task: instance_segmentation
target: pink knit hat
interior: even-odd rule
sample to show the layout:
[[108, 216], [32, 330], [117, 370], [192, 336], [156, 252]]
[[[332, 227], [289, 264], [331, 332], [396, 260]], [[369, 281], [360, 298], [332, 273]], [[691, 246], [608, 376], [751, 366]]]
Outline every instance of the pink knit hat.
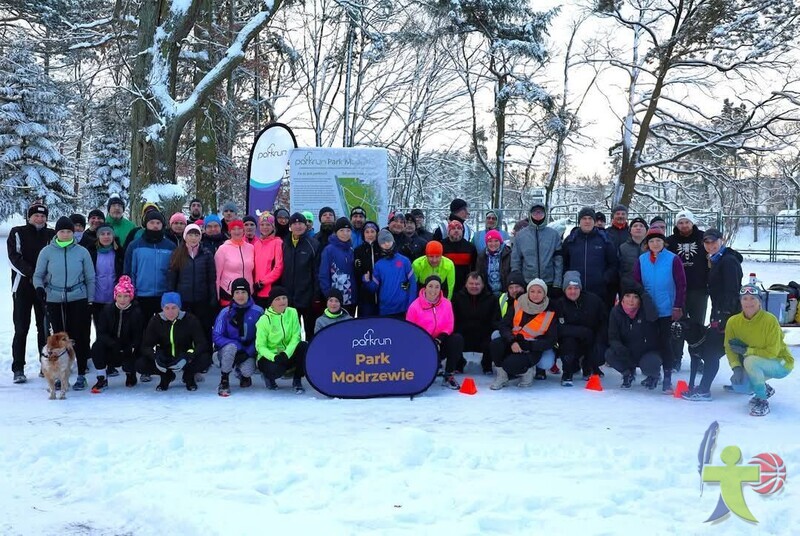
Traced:
[[485, 233], [485, 241], [487, 245], [489, 241], [490, 240], [494, 239], [499, 241], [502, 243], [503, 241], [502, 236], [499, 232], [499, 231], [493, 229]]
[[200, 226], [195, 223], [187, 225], [188, 226], [184, 229], [183, 236], [184, 240], [185, 240], [188, 234], [192, 231], [194, 231], [201, 235], [202, 235], [202, 230]]
[[169, 224], [171, 225], [176, 222], [183, 222], [185, 225], [187, 222], [187, 218], [184, 214], [179, 212], [174, 214], [170, 217]]
[[266, 221], [272, 225], [275, 226], [275, 216], [268, 211], [266, 211], [261, 213], [259, 217], [259, 222], [264, 221]]
[[114, 288], [114, 298], [116, 299], [117, 295], [121, 293], [129, 294], [133, 298], [135, 295], [135, 290], [132, 282], [129, 276], [123, 274], [120, 278], [117, 284]]

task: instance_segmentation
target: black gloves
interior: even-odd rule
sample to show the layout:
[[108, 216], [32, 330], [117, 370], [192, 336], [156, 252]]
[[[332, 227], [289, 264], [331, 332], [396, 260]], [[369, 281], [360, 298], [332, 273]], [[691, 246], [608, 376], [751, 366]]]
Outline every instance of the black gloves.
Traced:
[[47, 294], [44, 288], [38, 286], [35, 290], [37, 298], [44, 304], [47, 302]]
[[744, 382], [744, 370], [742, 366], [738, 366], [733, 368], [733, 374], [731, 377], [731, 383], [734, 385], [742, 385]]

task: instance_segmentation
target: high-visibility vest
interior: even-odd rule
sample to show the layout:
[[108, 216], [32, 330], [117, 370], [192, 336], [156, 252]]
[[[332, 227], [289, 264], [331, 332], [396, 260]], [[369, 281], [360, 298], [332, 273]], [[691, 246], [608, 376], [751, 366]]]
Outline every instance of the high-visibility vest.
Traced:
[[509, 298], [509, 296], [507, 292], [500, 294], [499, 300], [499, 304], [501, 316], [501, 318], [505, 316], [507, 309]]
[[525, 340], [534, 340], [542, 336], [546, 333], [555, 317], [555, 313], [551, 311], [544, 311], [536, 315], [529, 321], [525, 325], [521, 325], [522, 319], [524, 312], [518, 301], [515, 304], [515, 314], [513, 320], [513, 325], [512, 332], [514, 336], [521, 334]]

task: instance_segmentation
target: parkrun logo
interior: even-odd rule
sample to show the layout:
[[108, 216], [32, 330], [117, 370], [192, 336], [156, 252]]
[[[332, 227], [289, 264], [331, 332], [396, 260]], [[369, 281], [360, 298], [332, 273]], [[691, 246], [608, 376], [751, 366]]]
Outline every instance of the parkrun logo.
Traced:
[[287, 149], [275, 150], [275, 143], [271, 143], [263, 152], [259, 152], [257, 155], [257, 159], [272, 158], [279, 157], [287, 155]]
[[755, 492], [764, 495], [778, 493], [785, 487], [787, 476], [786, 466], [779, 455], [772, 453], [762, 453], [757, 455], [744, 465], [740, 465], [742, 460], [742, 450], [736, 446], [728, 446], [723, 449], [720, 455], [723, 466], [710, 465], [720, 428], [715, 420], [705, 433], [698, 452], [699, 470], [701, 477], [701, 497], [704, 483], [719, 483], [720, 495], [715, 509], [705, 522], [714, 522], [722, 519], [731, 512], [742, 519], [754, 523], [759, 523], [747, 506], [743, 491], [743, 484], [748, 483]]
[[373, 338], [374, 330], [370, 328], [366, 331], [361, 339], [353, 339], [351, 348], [361, 347], [380, 346], [387, 346], [392, 344], [392, 339], [387, 337], [382, 339], [378, 338]]

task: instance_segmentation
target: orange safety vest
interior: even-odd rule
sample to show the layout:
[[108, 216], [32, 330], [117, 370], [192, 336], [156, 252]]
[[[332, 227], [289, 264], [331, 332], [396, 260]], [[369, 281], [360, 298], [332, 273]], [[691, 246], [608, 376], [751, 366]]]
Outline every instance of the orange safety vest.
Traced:
[[545, 311], [535, 316], [526, 325], [521, 325], [523, 315], [524, 311], [517, 301], [515, 304], [515, 314], [513, 320], [513, 325], [512, 332], [515, 337], [521, 333], [525, 340], [534, 340], [542, 336], [546, 333], [555, 317], [555, 313], [551, 311]]

